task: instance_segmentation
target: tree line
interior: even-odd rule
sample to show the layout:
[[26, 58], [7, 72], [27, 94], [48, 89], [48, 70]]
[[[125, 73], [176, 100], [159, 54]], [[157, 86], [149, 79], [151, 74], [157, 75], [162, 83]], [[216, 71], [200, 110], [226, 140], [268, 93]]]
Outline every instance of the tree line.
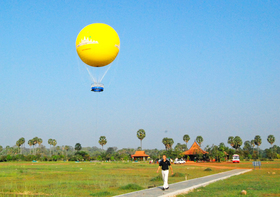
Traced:
[[[29, 148], [25, 148], [25, 138], [21, 137], [16, 143], [14, 147], [7, 146], [4, 148], [0, 145], [0, 154], [1, 158], [0, 161], [21, 160], [42, 160], [46, 161], [67, 160], [75, 161], [78, 160], [130, 160], [132, 154], [134, 154], [136, 150], [142, 150], [142, 141], [146, 137], [146, 133], [144, 129], [139, 129], [136, 134], [137, 137], [140, 141], [140, 146], [135, 149], [123, 149], [119, 150], [115, 147], [109, 147], [106, 151], [102, 147], [107, 144], [106, 136], [100, 136], [98, 142], [101, 146], [101, 148], [95, 147], [82, 147], [81, 143], [76, 143], [73, 147], [69, 145], [57, 146], [57, 141], [54, 139], [48, 139], [49, 148], [43, 145], [43, 141], [40, 137], [35, 137], [27, 141]], [[272, 146], [268, 149], [260, 150], [259, 146], [262, 144], [262, 138], [257, 134], [254, 139], [245, 141], [243, 145], [242, 139], [238, 136], [229, 136], [227, 142], [231, 147], [226, 147], [224, 143], [220, 143], [219, 145], [206, 146], [204, 150], [208, 152], [208, 157], [215, 158], [218, 160], [224, 160], [227, 156], [231, 156], [235, 153], [240, 154], [241, 158], [248, 159], [268, 158], [271, 159], [279, 157], [280, 149], [277, 145], [273, 145], [275, 142], [275, 138], [272, 134], [267, 137], [267, 142]], [[161, 150], [153, 149], [143, 149], [153, 159], [159, 158], [162, 153], [172, 158], [179, 158], [184, 157], [183, 151], [189, 150], [188, 149], [187, 145], [191, 138], [187, 133], [182, 139], [185, 143], [184, 144], [178, 143], [173, 149], [174, 141], [172, 138], [165, 137], [161, 140], [165, 149]], [[196, 136], [195, 141], [201, 146], [204, 140], [202, 136]], [[197, 158], [203, 159], [203, 155], [197, 155]], [[256, 145], [258, 149], [254, 149]], [[243, 149], [240, 148], [244, 145]]]

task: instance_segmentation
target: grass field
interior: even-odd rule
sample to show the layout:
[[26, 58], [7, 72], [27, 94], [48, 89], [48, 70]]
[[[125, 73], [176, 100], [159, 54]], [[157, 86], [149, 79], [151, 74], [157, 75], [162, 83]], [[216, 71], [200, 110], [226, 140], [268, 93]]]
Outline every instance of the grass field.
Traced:
[[[187, 197], [185, 196], [192, 197], [205, 196], [209, 197], [224, 196], [237, 196], [241, 195], [242, 190], [247, 190], [247, 196], [280, 196], [280, 160], [271, 162], [263, 161], [260, 170], [257, 166], [255, 170], [241, 175], [236, 176], [220, 181], [211, 184], [205, 187], [199, 188], [194, 191], [184, 195], [179, 195], [176, 197]], [[245, 168], [252, 168], [252, 162], [243, 162], [239, 164], [220, 163], [214, 164], [197, 164], [200, 166], [209, 166], [209, 165], [213, 168], [230, 168], [234, 167]]]
[[[161, 174], [156, 173], [158, 165], [145, 163], [101, 162], [98, 163], [82, 162], [77, 163], [73, 162], [41, 162], [37, 163], [27, 162], [11, 162], [7, 163], [0, 163], [0, 196], [85, 196], [111, 196], [148, 188], [149, 187], [162, 185], [162, 180], [156, 177]], [[180, 165], [173, 165], [174, 171], [178, 176], [169, 178], [169, 183], [173, 183], [185, 180], [185, 175], [188, 175], [188, 179], [191, 179], [208, 175], [221, 172], [228, 170], [228, 168], [212, 168], [214, 171], [203, 171], [208, 167], [204, 166]]]

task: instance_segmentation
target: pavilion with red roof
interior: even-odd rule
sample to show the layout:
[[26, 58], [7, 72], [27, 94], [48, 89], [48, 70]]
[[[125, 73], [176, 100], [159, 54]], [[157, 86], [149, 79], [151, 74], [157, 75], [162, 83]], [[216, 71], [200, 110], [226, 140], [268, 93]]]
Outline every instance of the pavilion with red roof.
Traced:
[[208, 152], [207, 152], [202, 149], [201, 148], [197, 143], [198, 142], [194, 142], [190, 149], [182, 153], [186, 156], [189, 156], [190, 160], [193, 161], [198, 158], [196, 157], [201, 154], [204, 155], [208, 154]]
[[145, 151], [136, 151], [135, 154], [131, 155], [132, 159], [135, 160], [139, 160], [143, 161], [144, 159], [144, 161], [148, 159], [147, 158], [150, 156], [146, 154], [145, 155]]

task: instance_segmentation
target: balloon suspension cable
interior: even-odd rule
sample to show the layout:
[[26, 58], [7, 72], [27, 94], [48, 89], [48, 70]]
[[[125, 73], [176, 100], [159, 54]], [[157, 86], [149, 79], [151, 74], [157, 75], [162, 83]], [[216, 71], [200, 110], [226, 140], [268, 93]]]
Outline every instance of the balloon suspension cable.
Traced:
[[87, 70], [91, 78], [94, 83], [98, 83], [97, 82], [93, 76], [92, 75], [87, 66], [84, 67], [87, 69]]
[[108, 68], [99, 81], [101, 84], [101, 82], [106, 74], [110, 68], [112, 64], [110, 64]]

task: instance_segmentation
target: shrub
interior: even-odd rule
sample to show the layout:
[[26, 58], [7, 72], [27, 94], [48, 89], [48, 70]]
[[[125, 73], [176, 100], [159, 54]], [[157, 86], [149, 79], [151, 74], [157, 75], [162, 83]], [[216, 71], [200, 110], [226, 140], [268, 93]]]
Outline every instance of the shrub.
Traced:
[[207, 168], [203, 171], [212, 171], [212, 169], [211, 168]]
[[57, 156], [55, 155], [52, 156], [52, 161], [57, 161]]
[[70, 156], [68, 160], [71, 161], [77, 161], [76, 157], [75, 156], [71, 156], [71, 158]]
[[128, 184], [124, 186], [119, 187], [121, 188], [119, 189], [128, 190], [140, 190], [144, 188], [136, 184]]
[[48, 157], [44, 156], [40, 158], [40, 161], [48, 161], [49, 160]]
[[[90, 159], [90, 157], [88, 153], [84, 151], [79, 151], [75, 153], [75, 156], [77, 156], [77, 158], [79, 161], [84, 160], [85, 160], [89, 161]], [[79, 157], [80, 155], [81, 157]], [[82, 157], [82, 159], [80, 158]]]
[[15, 156], [15, 160], [20, 161], [24, 161], [25, 159], [24, 155], [20, 154], [18, 154]]
[[8, 155], [6, 157], [6, 161], [11, 161], [12, 160], [12, 156]]
[[93, 157], [90, 157], [91, 162], [93, 160], [97, 160], [97, 157], [95, 156], [91, 156]]
[[177, 172], [173, 174], [172, 177], [184, 177], [186, 176], [182, 173], [179, 173]]
[[124, 159], [125, 161], [130, 159], [129, 158], [127, 155], [123, 157], [123, 161]]
[[103, 191], [99, 192], [90, 194], [90, 196], [112, 196], [112, 193], [107, 191]]
[[83, 161], [84, 160], [82, 156], [80, 155], [73, 155], [75, 156], [71, 156], [69, 159], [69, 161]]
[[258, 159], [258, 154], [255, 150], [253, 154], [252, 155], [253, 160], [254, 159]]
[[65, 157], [64, 155], [59, 155], [58, 158], [59, 160], [63, 161]]
[[6, 156], [1, 156], [0, 161], [1, 162], [6, 162], [7, 161]]
[[29, 155], [25, 156], [25, 161], [31, 161], [36, 160], [40, 160], [40, 156], [36, 155]]
[[151, 179], [149, 180], [151, 181], [161, 181], [162, 180], [162, 176], [160, 175], [159, 175]]

